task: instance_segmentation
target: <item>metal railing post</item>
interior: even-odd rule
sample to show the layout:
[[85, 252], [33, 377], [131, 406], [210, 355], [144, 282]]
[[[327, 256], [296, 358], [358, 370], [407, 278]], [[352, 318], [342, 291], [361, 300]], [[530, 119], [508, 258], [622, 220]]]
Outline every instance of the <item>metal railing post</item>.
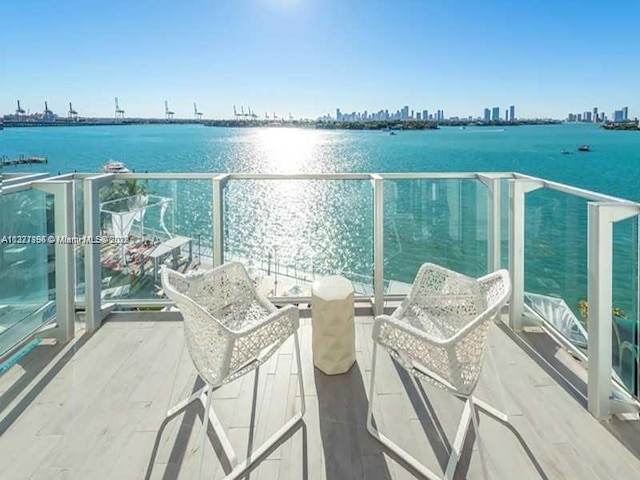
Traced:
[[224, 190], [229, 177], [228, 175], [219, 175], [212, 180], [212, 259], [214, 268], [224, 263]]
[[509, 306], [509, 327], [516, 331], [522, 330], [522, 318], [524, 310], [525, 256], [525, 193], [544, 187], [543, 183], [535, 180], [517, 179], [511, 179], [509, 184], [509, 268], [512, 280], [512, 294]]
[[[101, 307], [101, 272], [100, 245], [89, 242], [84, 246], [85, 290], [85, 324], [88, 332], [94, 332], [100, 327], [103, 317]], [[99, 189], [104, 186], [110, 185], [113, 177], [112, 173], [83, 179], [84, 197], [84, 236], [95, 236], [101, 235]]]
[[74, 220], [73, 181], [44, 181], [40, 183], [35, 183], [33, 188], [54, 195], [54, 214], [55, 234], [53, 238], [47, 237], [48, 245], [54, 244], [55, 254], [55, 269], [56, 319], [57, 327], [53, 330], [55, 338], [61, 342], [66, 342], [72, 339], [75, 333], [75, 302], [74, 289], [75, 285], [74, 252], [72, 244], [59, 241], [62, 237], [69, 238], [74, 236]]
[[615, 203], [597, 203], [589, 202], [588, 207], [588, 306], [588, 409], [597, 419], [607, 419], [612, 414], [611, 401], [613, 386], [611, 374], [612, 366], [612, 321], [613, 295], [612, 291], [613, 275], [613, 223], [626, 219], [638, 214], [637, 206]]
[[501, 191], [500, 178], [479, 174], [478, 178], [488, 189], [488, 204], [487, 227], [487, 269], [489, 273], [501, 269]]
[[380, 315], [384, 313], [384, 180], [379, 174], [372, 174], [371, 179], [373, 187], [374, 198], [373, 219], [374, 241], [373, 245], [374, 265], [374, 315]]

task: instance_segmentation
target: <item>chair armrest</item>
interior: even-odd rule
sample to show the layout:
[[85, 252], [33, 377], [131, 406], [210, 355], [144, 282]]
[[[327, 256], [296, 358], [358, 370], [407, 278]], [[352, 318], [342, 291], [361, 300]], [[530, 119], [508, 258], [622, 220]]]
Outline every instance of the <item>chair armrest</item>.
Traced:
[[393, 329], [397, 329], [404, 333], [412, 336], [427, 344], [439, 347], [444, 347], [451, 343], [453, 337], [443, 340], [432, 337], [423, 331], [412, 326], [389, 315], [380, 315], [375, 318], [372, 334], [373, 340], [379, 343], [382, 338], [381, 331], [387, 326]]
[[299, 327], [299, 310], [295, 307], [290, 305], [273, 313], [260, 322], [233, 334], [234, 340], [229, 363], [230, 371], [235, 372], [246, 367], [248, 362], [260, 364], [267, 360]]
[[278, 309], [259, 322], [248, 327], [234, 332], [237, 337], [247, 336], [252, 334], [274, 322], [283, 323], [289, 323], [293, 333], [299, 326], [299, 309], [292, 305], [288, 305], [281, 309]]

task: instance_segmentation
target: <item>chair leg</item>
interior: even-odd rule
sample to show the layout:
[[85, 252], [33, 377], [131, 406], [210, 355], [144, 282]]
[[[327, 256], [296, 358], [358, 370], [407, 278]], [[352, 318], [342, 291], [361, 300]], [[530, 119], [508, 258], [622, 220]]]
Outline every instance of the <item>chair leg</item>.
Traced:
[[204, 405], [207, 417], [204, 421], [201, 440], [200, 478], [202, 474], [204, 457], [204, 449], [208, 425], [211, 424], [232, 468], [224, 480], [234, 480], [244, 475], [248, 470], [303, 418], [306, 408], [306, 402], [303, 381], [301, 355], [298, 333], [296, 330], [294, 337], [297, 364], [298, 370], [297, 374], [301, 401], [301, 410], [274, 434], [258, 448], [253, 450], [242, 463], [238, 464], [236, 456], [222, 425], [217, 416], [212, 404], [213, 387], [207, 386], [199, 390], [186, 399], [180, 402], [169, 410], [167, 416], [173, 416], [185, 408], [191, 403], [198, 400]]
[[367, 415], [367, 428], [370, 434], [417, 471], [430, 480], [453, 479], [458, 462], [461, 456], [465, 440], [470, 424], [473, 424], [476, 433], [484, 476], [488, 478], [487, 468], [484, 456], [484, 449], [475, 417], [476, 407], [504, 422], [508, 421], [506, 415], [484, 402], [473, 397], [467, 397], [460, 421], [458, 426], [445, 472], [443, 476], [434, 473], [394, 442], [374, 427], [372, 414], [375, 395], [374, 391], [377, 357], [377, 343], [374, 341], [372, 353], [372, 366], [369, 390], [369, 403]]
[[471, 408], [471, 418], [476, 437], [478, 444], [478, 449], [481, 461], [482, 468], [483, 472], [483, 476], [485, 480], [489, 479], [488, 471], [485, 458], [484, 451], [484, 445], [481, 436], [476, 417], [476, 410], [474, 407], [474, 403], [473, 398], [469, 399], [469, 404]]
[[370, 434], [385, 446], [417, 471], [430, 480], [440, 480], [440, 476], [429, 470], [416, 459], [387, 437], [383, 435], [380, 431], [373, 426], [373, 404], [375, 397], [375, 393], [374, 389], [377, 358], [377, 343], [373, 342], [371, 377], [369, 391], [369, 403], [367, 415], [367, 428]]
[[203, 393], [200, 399], [205, 408], [205, 412], [207, 412], [208, 422], [213, 428], [230, 465], [233, 469], [237, 464], [237, 460], [236, 455], [223, 427], [214, 410], [211, 397], [212, 397], [213, 389], [212, 387], [209, 394]]
[[225, 478], [225, 480], [235, 480], [241, 477], [258, 461], [284, 436], [301, 420], [306, 410], [306, 404], [304, 392], [300, 351], [298, 332], [294, 332], [294, 338], [298, 371], [298, 375], [299, 389], [301, 397], [301, 410], [297, 413], [275, 433], [259, 447], [250, 452], [245, 461], [237, 465]]
[[300, 418], [305, 415], [306, 409], [306, 403], [302, 372], [301, 351], [300, 349], [298, 332], [297, 329], [294, 333], [294, 341], [296, 353], [297, 368], [297, 372], [301, 402]]
[[200, 400], [201, 396], [206, 392], [209, 387], [206, 386], [195, 392], [189, 397], [181, 401], [177, 404], [169, 409], [166, 416], [171, 417], [175, 415], [186, 408], [190, 404], [195, 401]]
[[201, 450], [200, 458], [199, 473], [198, 478], [202, 479], [203, 466], [204, 462], [204, 453], [206, 441], [208, 427], [209, 423], [206, 418], [207, 412], [209, 412], [211, 408], [211, 402], [213, 389], [210, 385], [206, 394], [207, 398], [203, 418], [203, 422], [201, 434], [201, 440], [200, 444]]

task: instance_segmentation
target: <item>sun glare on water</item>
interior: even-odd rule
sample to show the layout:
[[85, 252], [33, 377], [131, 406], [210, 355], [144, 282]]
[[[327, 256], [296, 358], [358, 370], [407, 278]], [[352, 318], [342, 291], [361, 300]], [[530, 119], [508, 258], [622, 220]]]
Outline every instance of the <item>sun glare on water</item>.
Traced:
[[305, 171], [310, 171], [310, 166], [314, 163], [314, 153], [319, 141], [318, 135], [314, 132], [300, 129], [286, 128], [270, 128], [259, 131], [256, 146], [260, 157], [264, 162], [262, 169], [272, 173], [293, 173]]

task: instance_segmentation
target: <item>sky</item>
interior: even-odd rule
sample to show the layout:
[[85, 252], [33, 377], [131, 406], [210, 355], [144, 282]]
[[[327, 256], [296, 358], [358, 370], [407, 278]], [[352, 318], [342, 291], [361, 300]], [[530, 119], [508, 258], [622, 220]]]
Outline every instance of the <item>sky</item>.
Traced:
[[518, 118], [564, 118], [568, 112], [582, 113], [596, 106], [607, 114], [628, 105], [630, 117], [640, 116], [640, 37], [637, 32], [640, 2], [620, 0], [614, 2], [541, 0], [534, 2], [433, 0], [107, 0], [7, 0], [0, 2], [0, 115], [14, 112], [17, 98], [29, 112], [43, 111], [45, 99], [53, 111], [65, 117], [70, 101], [82, 116], [111, 117], [114, 113], [114, 97], [118, 97], [127, 117], [163, 117], [165, 99], [177, 117], [192, 118], [194, 101], [206, 118], [232, 118], [234, 105], [248, 107], [258, 114], [311, 118], [334, 113], [337, 107], [344, 112], [387, 109], [395, 111], [406, 105], [417, 111], [443, 109], [446, 116], [481, 116], [484, 107], [515, 105]]

